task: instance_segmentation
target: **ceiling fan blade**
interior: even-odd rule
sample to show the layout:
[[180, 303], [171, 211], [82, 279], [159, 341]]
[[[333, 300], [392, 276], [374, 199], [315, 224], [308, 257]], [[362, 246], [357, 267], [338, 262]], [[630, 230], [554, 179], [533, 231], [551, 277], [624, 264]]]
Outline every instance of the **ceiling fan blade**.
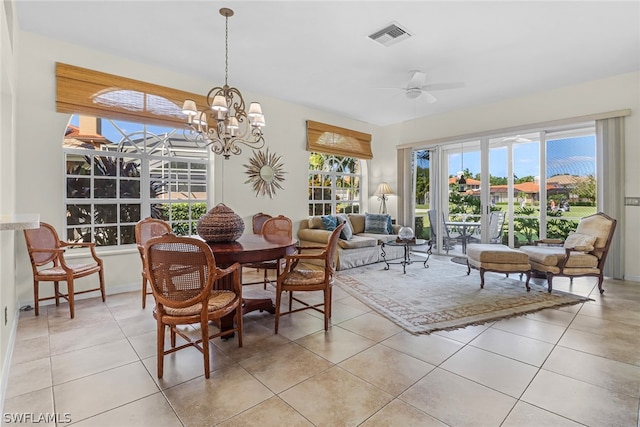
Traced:
[[435, 91], [439, 90], [443, 90], [463, 88], [465, 87], [465, 83], [463, 82], [451, 82], [447, 83], [442, 83], [428, 84], [421, 86], [422, 90]]
[[415, 70], [414, 70], [410, 72], [410, 79], [408, 85], [407, 83], [407, 88], [418, 88], [422, 87], [425, 83], [426, 79], [426, 74], [422, 72]]
[[437, 98], [428, 92], [424, 91], [423, 92], [422, 94], [427, 103], [435, 103], [437, 100]]

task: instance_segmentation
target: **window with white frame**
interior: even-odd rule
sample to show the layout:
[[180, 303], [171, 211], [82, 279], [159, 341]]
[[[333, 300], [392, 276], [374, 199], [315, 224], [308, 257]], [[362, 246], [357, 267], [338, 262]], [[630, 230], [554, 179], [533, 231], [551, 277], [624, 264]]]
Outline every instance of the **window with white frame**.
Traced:
[[168, 221], [177, 235], [194, 235], [197, 221], [206, 210], [207, 190], [207, 174], [209, 151], [184, 138], [180, 129], [75, 115], [71, 119], [64, 138], [63, 146], [65, 169], [66, 238], [70, 241], [93, 241], [99, 246], [117, 246], [135, 243], [135, 223], [148, 216]]
[[340, 213], [359, 213], [362, 204], [360, 187], [361, 183], [361, 173], [360, 160], [352, 157], [343, 157], [327, 154], [311, 153], [309, 159], [309, 215], [326, 215]]

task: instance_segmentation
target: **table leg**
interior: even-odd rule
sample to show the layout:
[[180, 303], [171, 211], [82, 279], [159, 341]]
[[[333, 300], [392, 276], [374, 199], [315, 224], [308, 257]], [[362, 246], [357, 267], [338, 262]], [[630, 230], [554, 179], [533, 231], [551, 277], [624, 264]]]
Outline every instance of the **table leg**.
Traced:
[[[242, 305], [242, 313], [243, 315], [249, 312], [257, 310], [262, 311], [266, 311], [271, 314], [275, 314], [275, 306], [271, 298], [243, 298]], [[216, 289], [233, 289], [232, 277], [228, 275], [216, 281], [215, 286]], [[234, 317], [235, 313], [233, 312], [221, 319], [220, 323], [220, 327], [222, 331], [228, 330], [233, 328]], [[224, 338], [231, 338], [233, 335], [228, 335]], [[239, 274], [241, 275], [241, 269], [239, 269]], [[242, 277], [239, 278], [242, 284]]]
[[389, 270], [390, 266], [388, 262], [387, 263], [385, 248], [385, 244], [386, 243], [382, 242], [381, 247], [381, 256], [386, 265], [383, 269], [385, 270]]

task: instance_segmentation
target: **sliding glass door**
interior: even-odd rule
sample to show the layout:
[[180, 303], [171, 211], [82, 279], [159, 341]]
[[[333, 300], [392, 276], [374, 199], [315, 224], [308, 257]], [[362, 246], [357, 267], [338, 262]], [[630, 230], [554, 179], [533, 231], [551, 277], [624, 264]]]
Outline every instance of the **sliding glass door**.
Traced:
[[[577, 225], [579, 219], [597, 211], [596, 188], [596, 141], [593, 123], [570, 128], [483, 137], [479, 139], [456, 142], [414, 151], [414, 187], [416, 228], [422, 230], [425, 238], [433, 237], [432, 229], [439, 231], [441, 236], [450, 238], [461, 243], [498, 242], [514, 247], [529, 244], [540, 238], [565, 238]], [[492, 211], [504, 211], [506, 219], [499, 236], [489, 236], [489, 217]], [[437, 244], [440, 253], [455, 255], [463, 253], [463, 245], [444, 245], [441, 241]], [[438, 214], [432, 218], [443, 218], [443, 224], [430, 224], [427, 213], [430, 208]], [[478, 228], [446, 225], [463, 221], [479, 223]]]

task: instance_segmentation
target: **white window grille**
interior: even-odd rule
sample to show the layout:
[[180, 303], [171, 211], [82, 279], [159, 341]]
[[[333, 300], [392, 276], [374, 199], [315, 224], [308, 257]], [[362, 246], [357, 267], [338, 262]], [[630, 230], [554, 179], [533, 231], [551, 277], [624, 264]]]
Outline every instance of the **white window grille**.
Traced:
[[361, 173], [360, 160], [355, 158], [316, 153], [311, 153], [309, 164], [309, 215], [326, 215], [340, 213], [359, 213], [362, 205], [360, 186], [361, 186]]
[[206, 210], [207, 192], [207, 174], [209, 150], [183, 138], [181, 130], [121, 121], [73, 116], [64, 138], [66, 233], [68, 241], [91, 241], [100, 246], [117, 246], [135, 243], [135, 223], [148, 216], [168, 221], [177, 235], [194, 235], [197, 221]]

